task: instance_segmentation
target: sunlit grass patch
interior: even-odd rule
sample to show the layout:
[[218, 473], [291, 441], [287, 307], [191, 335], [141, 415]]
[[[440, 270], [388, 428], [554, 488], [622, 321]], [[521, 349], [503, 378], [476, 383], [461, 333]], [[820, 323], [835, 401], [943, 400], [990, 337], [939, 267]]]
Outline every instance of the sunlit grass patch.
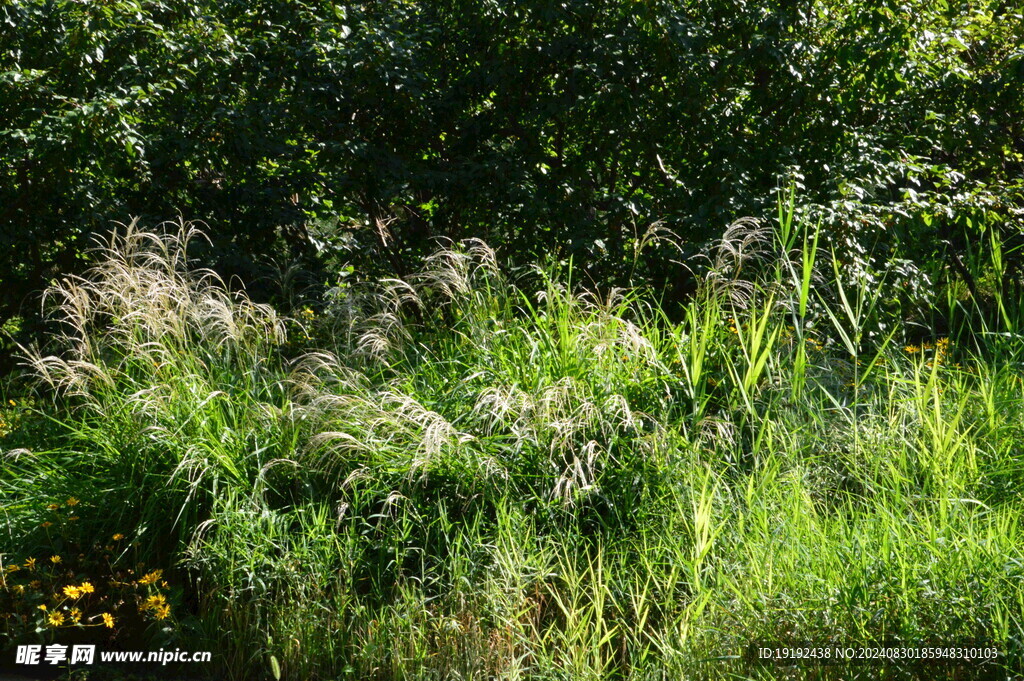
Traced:
[[1024, 383], [1011, 331], [915, 339], [879, 306], [884, 273], [846, 272], [812, 227], [791, 224], [787, 235], [745, 220], [712, 249], [704, 285], [676, 315], [655, 305], [640, 291], [587, 291], [556, 268], [509, 274], [481, 241], [447, 245], [411, 277], [349, 287], [287, 319], [189, 266], [188, 242], [202, 236], [187, 224], [158, 235], [130, 226], [97, 253], [96, 269], [49, 292], [64, 329], [50, 349], [25, 351], [39, 390], [30, 407], [10, 405], [4, 419], [46, 419], [47, 436], [4, 452], [0, 499], [7, 514], [4, 593], [11, 641], [86, 625], [108, 634], [129, 626], [219, 652], [217, 675], [228, 678], [712, 678], [742, 671], [741, 651], [754, 640], [855, 642], [990, 639], [1019, 661], [1024, 603], [1021, 502]]

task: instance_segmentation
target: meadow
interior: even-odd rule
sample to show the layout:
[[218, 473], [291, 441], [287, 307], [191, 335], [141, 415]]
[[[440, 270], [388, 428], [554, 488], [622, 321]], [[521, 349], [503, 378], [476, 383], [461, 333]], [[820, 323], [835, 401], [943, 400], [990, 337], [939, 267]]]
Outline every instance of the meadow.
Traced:
[[[1009, 678], [1021, 668], [1024, 627], [1024, 382], [1021, 302], [1002, 288], [1005, 255], [994, 240], [969, 263], [983, 289], [980, 299], [956, 284], [926, 286], [923, 299], [901, 297], [883, 261], [848, 261], [783, 204], [776, 220], [735, 222], [707, 253], [698, 292], [674, 307], [643, 287], [597, 290], [578, 280], [571, 260], [513, 269], [481, 240], [442, 244], [413, 275], [336, 287], [325, 297], [276, 310], [190, 261], [189, 250], [205, 238], [197, 225], [123, 226], [92, 256], [92, 270], [53, 285], [46, 300], [57, 331], [43, 348], [22, 347], [23, 371], [6, 382], [0, 439], [0, 645], [7, 657], [16, 643], [92, 641], [108, 648], [215, 650], [214, 664], [172, 673], [226, 679], [358, 679]], [[768, 642], [939, 647], [976, 641], [999, 649], [999, 659], [983, 664], [948, 659], [845, 665], [754, 663], [749, 646]], [[671, 245], [673, 235], [655, 226], [644, 239]]]

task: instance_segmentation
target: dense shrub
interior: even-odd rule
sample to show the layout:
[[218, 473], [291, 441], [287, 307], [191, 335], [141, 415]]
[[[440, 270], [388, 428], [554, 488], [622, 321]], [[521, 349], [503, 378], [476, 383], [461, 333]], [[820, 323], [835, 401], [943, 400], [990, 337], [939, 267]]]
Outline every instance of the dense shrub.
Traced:
[[226, 278], [240, 273], [256, 297], [270, 296], [267, 259], [304, 258], [304, 284], [334, 283], [337, 264], [352, 263], [363, 278], [408, 275], [433, 248], [432, 237], [475, 237], [502, 244], [520, 265], [549, 252], [569, 257], [604, 287], [653, 280], [675, 297], [692, 292], [696, 282], [670, 263], [681, 255], [669, 247], [634, 257], [649, 225], [658, 220], [685, 239], [682, 256], [693, 256], [735, 218], [771, 214], [777, 188], [793, 183], [805, 208], [845, 250], [909, 261], [903, 281], [917, 284], [920, 274], [969, 278], [965, 261], [984, 224], [1019, 247], [1023, 142], [1018, 112], [1024, 107], [1021, 8], [999, 1], [840, 3], [827, 0], [796, 8], [764, 2], [651, 1], [409, 2], [81, 2], [25, 0], [0, 6], [0, 323], [22, 316], [21, 333], [34, 329], [34, 295], [61, 273], [80, 273], [90, 237], [126, 214], [208, 220], [213, 247], [202, 257]]

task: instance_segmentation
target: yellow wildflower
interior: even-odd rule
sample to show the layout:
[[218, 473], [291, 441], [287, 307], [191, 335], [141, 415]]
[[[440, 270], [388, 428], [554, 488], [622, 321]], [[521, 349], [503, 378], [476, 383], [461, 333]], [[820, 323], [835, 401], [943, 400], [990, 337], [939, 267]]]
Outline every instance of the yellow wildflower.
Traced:
[[166, 599], [161, 593], [147, 598], [142, 609], [156, 609], [166, 604]]
[[921, 347], [913, 345], [909, 345], [904, 347], [904, 351], [909, 354], [914, 354], [920, 351]]
[[16, 404], [15, 400], [11, 399], [9, 399], [9, 405], [13, 407], [17, 405]]
[[61, 556], [59, 555], [54, 555], [50, 557], [50, 561], [54, 564], [59, 564], [62, 560]]
[[166, 619], [170, 614], [170, 606], [165, 604], [161, 606], [156, 609], [154, 615], [156, 619], [161, 620]]
[[90, 582], [86, 581], [81, 584], [78, 588], [82, 594], [89, 594], [95, 592], [94, 586]]
[[48, 610], [46, 604], [39, 604], [41, 605], [37, 606], [39, 610], [44, 611]]
[[77, 608], [72, 608], [69, 613], [70, 617], [73, 623], [79, 623], [82, 615], [81, 611]]
[[104, 625], [108, 628], [113, 628], [115, 623], [115, 619], [107, 612], [102, 613], [102, 617]]
[[11, 573], [16, 572], [20, 570], [19, 566], [15, 564], [11, 564], [6, 567], [7, 572]]
[[77, 521], [79, 518], [79, 516], [72, 516], [67, 519], [70, 521]]
[[29, 587], [33, 589], [37, 589], [41, 588], [41, 580], [34, 580], [29, 583]]
[[46, 522], [41, 523], [41, 527], [46, 528], [50, 527], [53, 523], [49, 521], [44, 521]]
[[117, 533], [112, 536], [113, 541], [118, 541], [124, 538], [124, 535], [120, 533]]
[[67, 506], [72, 507], [78, 505], [80, 502], [80, 500], [73, 496], [68, 498], [65, 502]]
[[61, 507], [57, 504], [53, 503], [47, 505], [47, 510], [51, 510], [51, 511], [59, 509]]
[[24, 567], [30, 571], [35, 569], [36, 564], [36, 560], [34, 557], [30, 557], [25, 561]]
[[147, 585], [152, 584], [158, 581], [162, 575], [162, 570], [158, 569], [147, 574], [138, 580], [139, 585]]
[[76, 599], [81, 597], [82, 593], [78, 587], [71, 585], [63, 587], [63, 592], [67, 597]]
[[48, 617], [48, 622], [53, 626], [59, 626], [63, 624], [65, 619], [63, 614], [56, 612], [52, 612]]

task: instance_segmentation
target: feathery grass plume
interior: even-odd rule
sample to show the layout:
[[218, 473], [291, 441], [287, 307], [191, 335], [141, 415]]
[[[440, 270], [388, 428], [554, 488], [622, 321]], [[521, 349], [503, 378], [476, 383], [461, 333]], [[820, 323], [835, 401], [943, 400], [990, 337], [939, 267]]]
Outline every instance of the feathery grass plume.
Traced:
[[756, 270], [768, 260], [772, 254], [773, 235], [770, 226], [752, 218], [740, 218], [729, 225], [721, 237], [712, 248], [713, 256], [707, 280], [712, 289], [722, 294], [735, 309], [745, 309], [750, 303], [762, 278]]
[[457, 431], [442, 415], [426, 408], [411, 395], [385, 385], [374, 386], [361, 374], [344, 366], [334, 357], [326, 353], [310, 353], [296, 361], [289, 382], [296, 402], [297, 418], [305, 423], [307, 438], [303, 453], [303, 461], [335, 476], [347, 476], [353, 471], [367, 466], [412, 478], [419, 472], [425, 472], [434, 457], [459, 448], [472, 440], [471, 436]]
[[[88, 396], [88, 387], [98, 380], [109, 385], [114, 373], [139, 369], [140, 360], [159, 368], [160, 363], [172, 360], [189, 351], [198, 350], [209, 359], [239, 353], [256, 362], [265, 351], [283, 341], [283, 325], [271, 307], [252, 303], [241, 291], [231, 295], [214, 271], [189, 269], [187, 250], [193, 240], [205, 238], [195, 224], [182, 222], [175, 225], [177, 231], [144, 232], [135, 220], [113, 232], [108, 241], [91, 251], [98, 262], [83, 277], [69, 277], [48, 289], [44, 299], [55, 308], [55, 314], [64, 329], [54, 341], [67, 350], [64, 357], [44, 356], [38, 351], [26, 352], [31, 364], [51, 386]], [[45, 370], [49, 367], [60, 367], [58, 374]]]
[[218, 483], [251, 484], [262, 467], [263, 455], [277, 448], [286, 396], [282, 382], [285, 372], [275, 352], [284, 339], [284, 323], [270, 306], [253, 303], [242, 291], [230, 292], [214, 272], [190, 267], [189, 245], [204, 238], [197, 225], [183, 221], [162, 226], [159, 232], [147, 232], [135, 220], [117, 229], [91, 252], [96, 264], [80, 277], [68, 277], [45, 292], [62, 329], [52, 340], [58, 355], [23, 348], [29, 367], [39, 382], [70, 399], [83, 416], [71, 426], [77, 450], [106, 458], [126, 490], [140, 486], [152, 494], [152, 499], [139, 498], [139, 514], [165, 517], [153, 526], [167, 526], [168, 503], [173, 503], [172, 523], [191, 513], [201, 514]]
[[[664, 395], [666, 372], [655, 344], [638, 322], [644, 316], [631, 293], [615, 289], [602, 298], [587, 292], [576, 294], [541, 270], [538, 274], [543, 287], [531, 301], [508, 282], [497, 263], [495, 252], [478, 240], [443, 247], [426, 259], [422, 270], [403, 280], [386, 280], [377, 288], [376, 304], [362, 308], [370, 313], [350, 323], [360, 330], [360, 339], [341, 362], [374, 357], [395, 379], [354, 387], [339, 378], [325, 381], [326, 376], [341, 369], [321, 356], [296, 366], [297, 380], [305, 386], [299, 399], [310, 430], [305, 461], [342, 478], [365, 465], [387, 477], [390, 473], [411, 480], [435, 470], [460, 470], [464, 484], [474, 486], [493, 478], [512, 482], [525, 492], [544, 498], [565, 498], [564, 489], [596, 489], [598, 472], [612, 464], [608, 445], [619, 440], [630, 443], [642, 432], [645, 415], [633, 405], [637, 391], [631, 384], [638, 371], [653, 376], [652, 391], [661, 390], [657, 398], [643, 397], [653, 407]], [[399, 379], [413, 366], [423, 371], [412, 386]], [[393, 343], [395, 329], [402, 329], [401, 340]], [[582, 460], [575, 452], [589, 448]]]
[[494, 251], [479, 239], [470, 239], [461, 243], [458, 249], [451, 244], [436, 251], [425, 259], [422, 271], [416, 274], [412, 278], [420, 290], [434, 291], [441, 295], [441, 299], [447, 302], [455, 302], [465, 297], [482, 292], [485, 284], [500, 276], [500, 271]]

